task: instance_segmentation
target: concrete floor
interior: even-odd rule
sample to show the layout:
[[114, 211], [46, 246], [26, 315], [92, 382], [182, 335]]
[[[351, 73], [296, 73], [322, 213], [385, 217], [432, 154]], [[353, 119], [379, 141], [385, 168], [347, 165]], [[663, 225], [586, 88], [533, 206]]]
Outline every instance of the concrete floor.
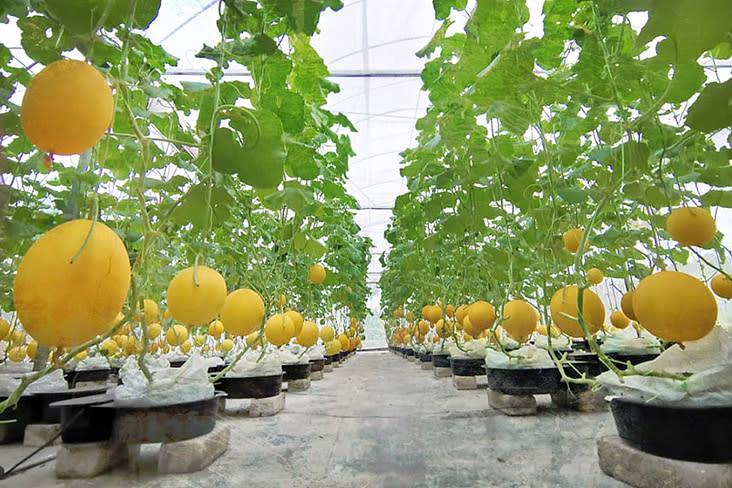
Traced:
[[[4, 483], [19, 487], [84, 487], [127, 488], [139, 486], [161, 488], [200, 487], [405, 487], [623, 487], [628, 486], [603, 475], [598, 466], [596, 438], [616, 431], [610, 413], [581, 413], [560, 410], [552, 406], [547, 395], [539, 397], [539, 414], [534, 417], [507, 417], [489, 408], [485, 390], [456, 391], [449, 378], [435, 378], [430, 371], [420, 370], [419, 365], [385, 352], [361, 352], [311, 387], [308, 392], [287, 394], [285, 411], [268, 418], [239, 418], [225, 417], [220, 420], [233, 428], [228, 452], [203, 471], [193, 474], [156, 476], [145, 463], [140, 474], [131, 474], [120, 470], [88, 480], [55, 480], [52, 462], [13, 477]], [[30, 449], [17, 446], [0, 446], [0, 465], [7, 468]]]

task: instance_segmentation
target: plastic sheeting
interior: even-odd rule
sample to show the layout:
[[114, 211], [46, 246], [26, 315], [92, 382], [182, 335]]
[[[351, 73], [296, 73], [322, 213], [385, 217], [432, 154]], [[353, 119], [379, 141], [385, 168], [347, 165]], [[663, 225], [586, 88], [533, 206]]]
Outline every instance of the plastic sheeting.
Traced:
[[208, 371], [208, 362], [198, 354], [194, 354], [179, 368], [171, 368], [155, 369], [151, 371], [152, 382], [149, 382], [137, 365], [137, 357], [129, 357], [120, 371], [120, 377], [123, 384], [115, 389], [115, 404], [121, 406], [148, 407], [166, 405], [204, 400], [214, 396], [214, 386], [209, 382]]
[[486, 349], [485, 363], [487, 368], [506, 369], [529, 369], [550, 368], [557, 367], [546, 350], [528, 345], [510, 352], [510, 356], [502, 352], [491, 349]]
[[683, 381], [673, 379], [647, 376], [626, 376], [622, 381], [611, 371], [601, 374], [597, 379], [614, 394], [629, 398], [654, 404], [667, 404], [679, 406], [732, 406], [732, 326], [717, 326], [706, 336], [700, 340], [687, 342], [684, 349], [677, 345], [671, 347], [655, 359], [636, 366], [640, 371], [661, 371], [674, 374], [691, 373], [690, 377]]

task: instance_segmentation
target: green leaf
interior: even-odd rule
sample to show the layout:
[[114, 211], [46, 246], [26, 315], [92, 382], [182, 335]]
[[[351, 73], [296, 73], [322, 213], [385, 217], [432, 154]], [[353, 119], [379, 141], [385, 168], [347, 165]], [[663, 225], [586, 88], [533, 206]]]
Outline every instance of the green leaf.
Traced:
[[704, 52], [715, 47], [720, 43], [727, 40], [732, 26], [732, 3], [728, 0], [624, 0], [620, 2], [625, 11], [648, 10], [649, 18], [638, 37], [638, 43], [645, 44], [660, 36], [667, 37], [658, 43], [657, 48], [658, 57], [673, 64], [680, 64], [695, 60]]
[[[18, 20], [17, 24], [21, 31], [21, 44], [27, 55], [43, 64], [47, 65], [62, 58], [60, 52], [70, 48], [65, 36], [63, 36], [54, 23], [46, 17], [40, 16], [29, 16]], [[56, 46], [56, 40], [60, 35], [63, 42]]]
[[283, 178], [286, 154], [281, 122], [275, 114], [261, 110], [255, 111], [238, 108], [226, 111], [231, 130], [219, 126], [214, 134], [213, 165], [216, 170], [228, 174], [236, 173], [246, 183], [255, 188], [276, 188]]
[[[53, 18], [59, 21], [69, 31], [75, 34], [82, 34], [95, 32], [99, 27], [104, 27], [109, 30], [127, 22], [131, 0], [45, 0], [46, 8]], [[160, 0], [136, 1], [134, 18], [130, 27], [145, 30], [157, 16], [160, 6]]]
[[694, 61], [679, 65], [675, 69], [674, 75], [666, 101], [673, 103], [680, 103], [687, 100], [698, 91], [707, 78], [703, 67]]
[[571, 204], [576, 204], [585, 202], [589, 196], [585, 190], [574, 187], [565, 186], [557, 189], [557, 193], [562, 199]]
[[717, 206], [729, 208], [732, 208], [732, 191], [726, 190], [711, 190], [706, 193], [700, 197], [701, 201], [704, 206]]
[[704, 89], [689, 110], [686, 123], [690, 128], [705, 132], [713, 132], [727, 127], [732, 126], [732, 78], [723, 83], [709, 83]]
[[316, 178], [320, 175], [320, 168], [316, 162], [317, 152], [312, 148], [300, 143], [295, 142], [288, 144], [288, 152], [286, 160], [286, 164], [289, 169], [288, 173], [292, 176], [305, 180], [312, 180]]
[[[206, 184], [201, 183], [192, 187], [182, 198], [179, 204], [173, 211], [171, 215], [171, 220], [178, 225], [184, 225], [191, 224], [196, 230], [205, 230], [207, 214], [209, 208], [206, 204], [208, 189]], [[222, 188], [214, 187], [211, 195], [212, 225], [216, 226], [227, 220], [230, 216], [229, 207], [233, 200]]]
[[435, 13], [435, 17], [440, 20], [445, 19], [449, 16], [451, 9], [454, 8], [457, 10], [464, 10], [467, 6], [467, 0], [433, 0], [433, 6]]

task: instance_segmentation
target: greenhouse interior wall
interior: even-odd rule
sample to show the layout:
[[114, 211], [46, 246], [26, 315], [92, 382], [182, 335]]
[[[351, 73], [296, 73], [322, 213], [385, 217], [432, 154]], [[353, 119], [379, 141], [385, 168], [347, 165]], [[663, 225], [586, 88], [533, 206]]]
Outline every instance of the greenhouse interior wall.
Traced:
[[732, 3], [728, 0], [140, 0], [0, 0], [0, 481], [16, 487], [465, 487], [732, 488]]

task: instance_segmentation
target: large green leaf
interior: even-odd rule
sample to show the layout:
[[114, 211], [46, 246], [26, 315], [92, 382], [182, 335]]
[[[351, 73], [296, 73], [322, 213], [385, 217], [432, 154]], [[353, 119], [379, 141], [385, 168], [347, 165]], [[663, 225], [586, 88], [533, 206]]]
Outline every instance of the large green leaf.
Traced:
[[244, 182], [255, 188], [276, 188], [283, 178], [286, 153], [281, 122], [275, 114], [262, 110], [254, 111], [243, 109], [234, 109], [226, 112], [229, 122], [230, 128], [219, 127], [214, 134], [213, 151], [213, 166], [218, 171], [230, 174], [236, 173]]
[[699, 97], [689, 109], [686, 124], [691, 128], [705, 132], [713, 132], [727, 127], [732, 126], [732, 78], [723, 83], [711, 83], [706, 86]]
[[[75, 34], [91, 33], [101, 26], [111, 30], [121, 24], [126, 24], [129, 15], [131, 0], [45, 0], [46, 7], [50, 15], [64, 25], [66, 29]], [[160, 0], [145, 0], [136, 2], [133, 22], [128, 26], [139, 29], [146, 29], [157, 16], [160, 6]]]

